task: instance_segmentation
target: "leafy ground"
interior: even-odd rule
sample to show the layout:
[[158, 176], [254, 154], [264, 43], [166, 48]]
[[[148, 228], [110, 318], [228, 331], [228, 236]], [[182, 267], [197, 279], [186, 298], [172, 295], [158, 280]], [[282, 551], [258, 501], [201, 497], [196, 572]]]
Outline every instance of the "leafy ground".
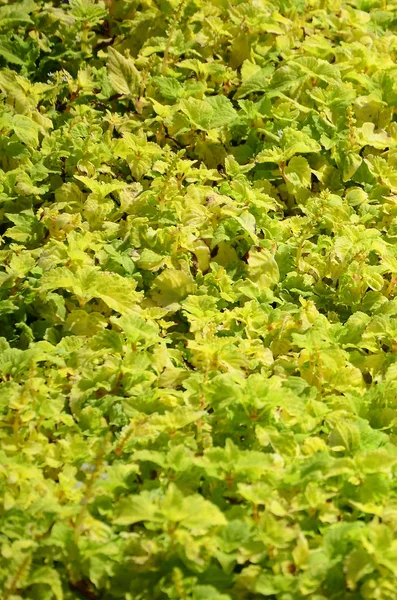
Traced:
[[203, 600], [396, 600], [397, 548], [397, 0], [132, 0], [0, 1], [0, 218], [0, 350], [0, 486], [0, 582], [4, 599]]

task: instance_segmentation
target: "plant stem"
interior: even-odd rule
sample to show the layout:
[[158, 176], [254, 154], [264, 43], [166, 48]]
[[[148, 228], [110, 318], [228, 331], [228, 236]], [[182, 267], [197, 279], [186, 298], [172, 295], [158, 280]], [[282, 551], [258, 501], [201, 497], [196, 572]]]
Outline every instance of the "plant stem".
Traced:
[[166, 47], [164, 53], [162, 65], [162, 73], [163, 77], [166, 73], [170, 47], [172, 42], [173, 35], [177, 24], [180, 18], [180, 14], [182, 10], [185, 0], [181, 0], [175, 12], [168, 37]]

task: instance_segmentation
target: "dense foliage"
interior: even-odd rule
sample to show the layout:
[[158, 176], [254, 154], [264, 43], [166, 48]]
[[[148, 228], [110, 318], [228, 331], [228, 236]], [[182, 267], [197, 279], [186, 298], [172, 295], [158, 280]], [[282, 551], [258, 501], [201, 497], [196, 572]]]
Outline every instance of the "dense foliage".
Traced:
[[223, 600], [396, 600], [397, 550], [397, 0], [27, 0], [0, 0], [0, 219], [0, 419], [0, 583], [4, 600], [30, 599]]

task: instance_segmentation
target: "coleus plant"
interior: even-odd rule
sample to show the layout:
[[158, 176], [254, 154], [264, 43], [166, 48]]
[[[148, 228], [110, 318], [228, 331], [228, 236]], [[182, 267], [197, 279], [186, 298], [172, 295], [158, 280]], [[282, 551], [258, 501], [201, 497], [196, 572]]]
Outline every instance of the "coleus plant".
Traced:
[[0, 199], [1, 205], [0, 338], [0, 585], [4, 600], [123, 599], [260, 600], [395, 600], [397, 553], [397, 223], [397, 0], [69, 0], [0, 0]]

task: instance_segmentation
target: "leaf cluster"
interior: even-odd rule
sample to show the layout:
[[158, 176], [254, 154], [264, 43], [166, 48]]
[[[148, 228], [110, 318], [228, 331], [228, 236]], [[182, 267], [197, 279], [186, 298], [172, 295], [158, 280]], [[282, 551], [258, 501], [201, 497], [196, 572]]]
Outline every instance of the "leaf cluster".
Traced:
[[0, 0], [0, 586], [4, 600], [175, 600], [396, 600], [397, 548], [397, 0]]

